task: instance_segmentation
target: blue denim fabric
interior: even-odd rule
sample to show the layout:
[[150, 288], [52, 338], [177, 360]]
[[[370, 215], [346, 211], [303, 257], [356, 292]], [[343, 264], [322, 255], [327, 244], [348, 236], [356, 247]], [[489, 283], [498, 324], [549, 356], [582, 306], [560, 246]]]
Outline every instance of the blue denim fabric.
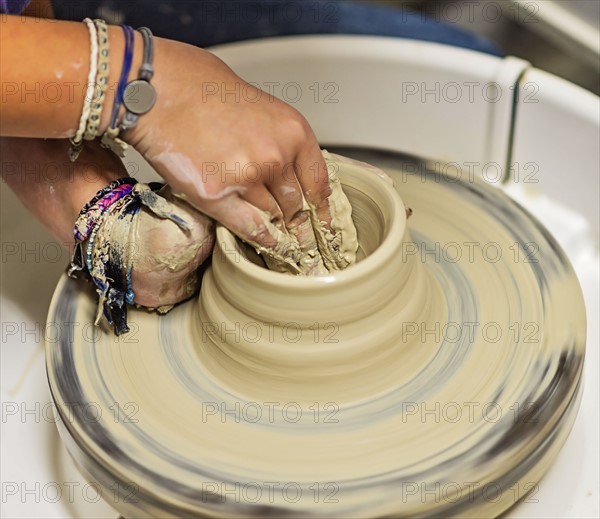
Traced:
[[9, 14], [20, 14], [27, 6], [31, 0], [0, 0], [0, 13]]
[[327, 0], [180, 0], [167, 2], [158, 0], [84, 0], [74, 2], [55, 0], [53, 4], [57, 18], [79, 20], [87, 16], [104, 18], [113, 23], [126, 23], [134, 27], [147, 26], [157, 35], [203, 47], [223, 43], [276, 36], [310, 34], [350, 34], [373, 35], [408, 38], [441, 43], [475, 50], [495, 55], [502, 55], [501, 51], [487, 40], [457, 27], [440, 22], [414, 11], [351, 1]]

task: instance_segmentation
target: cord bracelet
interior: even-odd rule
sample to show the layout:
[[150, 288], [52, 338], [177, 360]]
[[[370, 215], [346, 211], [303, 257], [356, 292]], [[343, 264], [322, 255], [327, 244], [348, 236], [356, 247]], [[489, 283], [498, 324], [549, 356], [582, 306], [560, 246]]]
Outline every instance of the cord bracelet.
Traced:
[[[109, 148], [118, 155], [123, 157], [128, 145], [118, 136], [123, 132], [136, 126], [140, 116], [150, 111], [155, 104], [157, 96], [154, 88], [150, 82], [154, 73], [153, 63], [154, 49], [154, 41], [152, 33], [148, 28], [142, 26], [139, 30], [142, 36], [144, 46], [142, 63], [138, 71], [138, 78], [126, 84], [120, 81], [113, 111], [113, 117], [110, 126], [102, 137], [101, 144], [105, 147]], [[115, 116], [118, 112], [121, 104], [125, 107], [125, 114], [120, 126]]]
[[[153, 62], [154, 50], [154, 39], [151, 30], [143, 26], [139, 29], [143, 42], [143, 60], [138, 72], [138, 78], [127, 82], [131, 69], [134, 54], [135, 40], [135, 32], [129, 25], [121, 25], [125, 41], [123, 57], [123, 63], [107, 130], [101, 135], [101, 145], [112, 150], [119, 156], [123, 157], [128, 144], [119, 137], [121, 133], [136, 126], [140, 116], [150, 111], [156, 102], [157, 94], [151, 82], [154, 72]], [[80, 120], [75, 134], [70, 140], [68, 154], [71, 161], [77, 161], [85, 140], [93, 140], [97, 137], [107, 92], [110, 69], [110, 45], [107, 25], [105, 20], [85, 18], [84, 22], [88, 28], [90, 45], [90, 64]], [[126, 110], [120, 123], [119, 113], [122, 105]]]

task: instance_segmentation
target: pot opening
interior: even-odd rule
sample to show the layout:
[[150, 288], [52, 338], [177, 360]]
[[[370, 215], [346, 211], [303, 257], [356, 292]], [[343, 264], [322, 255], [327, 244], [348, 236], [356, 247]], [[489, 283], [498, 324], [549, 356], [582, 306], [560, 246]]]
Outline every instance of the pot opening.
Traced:
[[[382, 243], [387, 233], [387, 229], [386, 220], [381, 209], [378, 205], [375, 200], [356, 188], [348, 185], [343, 185], [343, 189], [349, 200], [352, 207], [352, 218], [357, 230], [358, 248], [356, 259], [357, 263], [363, 260], [374, 252]], [[253, 247], [236, 238], [237, 246], [240, 253], [242, 262], [246, 260], [262, 268], [268, 269], [262, 256], [255, 251]], [[289, 274], [274, 272], [275, 273], [288, 276]]]

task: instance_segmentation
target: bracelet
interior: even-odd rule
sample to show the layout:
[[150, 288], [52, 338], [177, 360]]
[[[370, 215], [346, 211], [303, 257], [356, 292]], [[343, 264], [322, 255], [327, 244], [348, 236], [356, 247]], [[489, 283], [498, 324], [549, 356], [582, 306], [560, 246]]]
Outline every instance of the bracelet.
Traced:
[[[126, 303], [128, 299], [133, 302], [135, 293], [128, 294], [127, 279], [123, 279], [123, 258], [121, 254], [121, 249], [112, 247], [109, 238], [113, 225], [124, 217], [126, 207], [132, 204], [134, 200], [131, 196], [122, 198], [112, 207], [109, 213], [95, 227], [88, 243], [86, 254], [86, 263], [90, 277], [96, 287], [96, 291], [99, 297], [98, 310], [94, 324], [98, 324], [103, 315], [109, 324], [113, 326], [116, 336], [129, 331], [127, 324], [127, 310]], [[134, 213], [129, 220], [130, 229], [134, 229], [133, 223]], [[98, 240], [99, 232], [103, 232], [102, 237]]]
[[93, 140], [97, 134], [106, 92], [108, 84], [109, 70], [109, 42], [107, 25], [105, 21], [97, 18], [94, 22], [97, 31], [98, 45], [98, 71], [95, 79], [94, 92], [94, 100], [92, 104], [89, 117], [83, 138], [86, 140]]
[[126, 85], [127, 79], [129, 75], [132, 63], [135, 44], [134, 31], [129, 25], [122, 25], [123, 33], [124, 31], [125, 43], [123, 65], [114, 101], [112, 113], [109, 128], [113, 129], [118, 127], [118, 116], [121, 103], [122, 103], [123, 95]]
[[149, 81], [152, 79], [154, 72], [153, 64], [154, 44], [152, 32], [146, 27], [138, 28], [142, 36], [144, 48], [143, 57], [143, 61], [138, 72], [138, 78], [127, 85], [123, 96], [123, 103], [127, 111], [126, 112], [121, 127], [122, 131], [135, 127], [140, 116], [151, 110], [156, 101], [156, 91]]
[[97, 73], [98, 53], [98, 44], [96, 27], [91, 19], [85, 17], [84, 22], [86, 23], [90, 37], [90, 45], [91, 49], [90, 56], [90, 67], [86, 91], [84, 98], [83, 107], [78, 129], [74, 138], [70, 139], [69, 157], [72, 163], [76, 161], [81, 151], [83, 144], [83, 138], [90, 112], [93, 95], [88, 98], [88, 91], [90, 85], [94, 86]]
[[134, 184], [123, 184], [111, 190], [95, 204], [78, 218], [74, 230], [74, 237], [76, 241], [84, 241], [89, 237], [91, 232], [94, 227], [96, 221], [100, 219], [105, 212], [115, 203], [122, 198], [130, 194], [134, 188]]
[[[107, 259], [100, 258], [95, 260], [96, 268], [93, 267], [92, 255], [94, 248], [94, 243], [98, 232], [104, 221], [104, 218], [99, 218], [94, 224], [90, 233], [86, 253], [86, 266], [96, 285], [99, 289], [104, 290], [106, 285], [105, 281], [101, 281], [99, 276], [95, 275], [96, 272], [103, 272], [103, 266]], [[134, 198], [123, 195], [109, 207], [108, 207], [103, 215], [114, 212], [118, 212], [125, 206], [130, 204]]]
[[119, 133], [118, 120], [119, 109], [122, 102], [124, 92], [131, 67], [133, 56], [135, 41], [133, 29], [129, 26], [125, 25], [121, 25], [124, 34], [125, 42], [122, 68], [113, 105], [109, 126], [103, 135], [101, 141], [101, 145], [106, 148], [109, 148], [120, 157], [124, 157], [124, 152], [127, 147], [126, 143], [118, 138]]
[[102, 198], [107, 194], [113, 190], [121, 185], [125, 184], [129, 184], [134, 185], [138, 181], [131, 177], [123, 177], [125, 178], [118, 179], [114, 181], [97, 192], [95, 196], [87, 203], [86, 203], [78, 215], [81, 216], [84, 214]]
[[[102, 145], [109, 148], [122, 158], [128, 146], [119, 136], [120, 132], [130, 129], [136, 126], [140, 116], [151, 110], [155, 104], [157, 96], [156, 91], [150, 82], [154, 73], [153, 63], [154, 43], [152, 32], [146, 26], [139, 29], [142, 36], [144, 46], [143, 55], [143, 61], [138, 72], [138, 78], [125, 85], [120, 81], [113, 111], [113, 119], [110, 127], [102, 137]], [[118, 111], [122, 103], [126, 111], [120, 126], [117, 122]]]
[[113, 195], [114, 199], [110, 200], [105, 198], [123, 186], [129, 186], [133, 187], [138, 181], [130, 177], [125, 177], [114, 181], [97, 192], [95, 196], [81, 209], [74, 230], [75, 245], [68, 273], [70, 277], [78, 277], [78, 272], [85, 272], [85, 260], [83, 248], [83, 242], [92, 234], [96, 223], [101, 220], [103, 215], [110, 206], [126, 195]]

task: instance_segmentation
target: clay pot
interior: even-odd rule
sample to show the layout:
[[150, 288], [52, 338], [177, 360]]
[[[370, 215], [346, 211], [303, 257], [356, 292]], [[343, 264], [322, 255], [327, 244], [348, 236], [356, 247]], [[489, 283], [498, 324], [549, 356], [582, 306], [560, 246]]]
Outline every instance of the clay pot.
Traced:
[[[222, 226], [217, 228], [217, 241], [212, 266], [203, 279], [200, 299], [197, 337], [211, 338], [199, 344], [203, 361], [218, 383], [248, 398], [266, 398], [275, 387], [292, 394], [297, 401], [303, 402], [324, 394], [340, 403], [375, 394], [402, 383], [400, 365], [410, 353], [412, 342], [398, 348], [403, 321], [415, 322], [427, 312], [430, 319], [440, 320], [445, 317], [441, 303], [443, 295], [416, 257], [405, 253], [411, 244], [404, 203], [392, 185], [366, 169], [361, 163], [352, 162], [342, 157], [332, 156], [338, 168], [338, 176], [353, 208], [352, 217], [357, 229], [359, 245], [358, 262], [345, 270], [318, 277], [293, 276], [267, 270], [257, 254]], [[382, 375], [373, 383], [372, 370]]]

